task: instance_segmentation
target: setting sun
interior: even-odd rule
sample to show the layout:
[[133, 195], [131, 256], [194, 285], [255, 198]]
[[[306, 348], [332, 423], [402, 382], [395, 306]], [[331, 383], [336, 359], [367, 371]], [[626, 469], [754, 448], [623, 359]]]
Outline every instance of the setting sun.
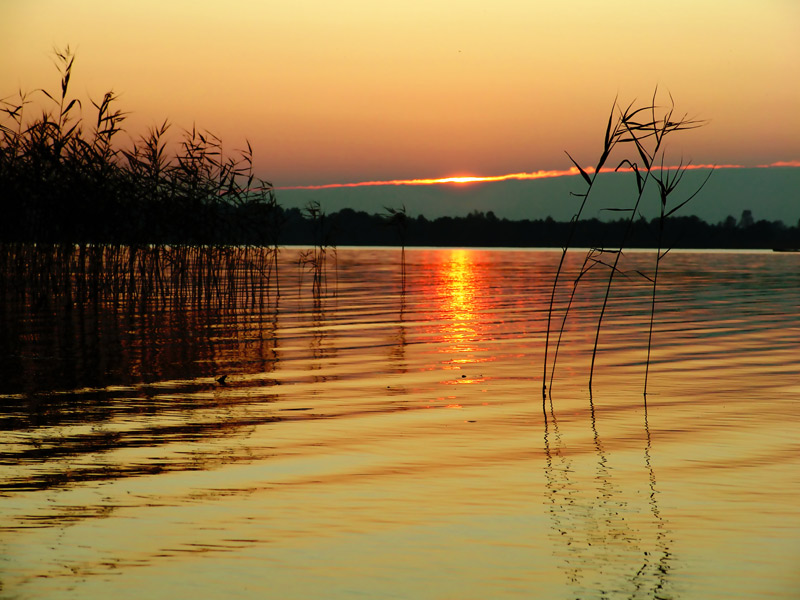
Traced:
[[469, 183], [482, 182], [488, 179], [484, 177], [474, 176], [455, 176], [453, 177], [446, 177], [436, 181], [439, 183]]
[[377, 180], [369, 181], [299, 186], [280, 186], [279, 189], [290, 190], [315, 190], [375, 186], [422, 186], [452, 184], [487, 183], [514, 180], [533, 180], [577, 175], [579, 171], [574, 167], [564, 170], [541, 170], [533, 172], [525, 172], [500, 175], [479, 176], [477, 175], [411, 179]]

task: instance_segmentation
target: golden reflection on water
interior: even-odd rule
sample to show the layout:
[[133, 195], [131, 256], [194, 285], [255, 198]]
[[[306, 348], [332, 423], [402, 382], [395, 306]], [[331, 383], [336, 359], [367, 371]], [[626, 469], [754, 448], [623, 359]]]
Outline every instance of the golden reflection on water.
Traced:
[[[470, 353], [477, 350], [481, 334], [479, 316], [485, 305], [484, 290], [480, 285], [476, 269], [474, 252], [464, 249], [455, 249], [450, 251], [449, 258], [441, 263], [435, 290], [435, 296], [438, 304], [437, 309], [445, 323], [441, 330], [442, 340], [446, 345], [439, 350], [444, 353]], [[455, 364], [469, 362], [469, 357], [452, 359]]]
[[[430, 296], [419, 309], [436, 323], [429, 342], [436, 347], [444, 370], [456, 372], [441, 381], [447, 386], [477, 384], [485, 382], [482, 363], [494, 362], [496, 358], [487, 346], [487, 342], [492, 336], [488, 325], [495, 319], [488, 293], [488, 279], [491, 274], [487, 265], [485, 252], [466, 249], [452, 249], [444, 252], [444, 260], [436, 264]], [[452, 393], [448, 392], [436, 399], [444, 408], [459, 409], [464, 407]]]

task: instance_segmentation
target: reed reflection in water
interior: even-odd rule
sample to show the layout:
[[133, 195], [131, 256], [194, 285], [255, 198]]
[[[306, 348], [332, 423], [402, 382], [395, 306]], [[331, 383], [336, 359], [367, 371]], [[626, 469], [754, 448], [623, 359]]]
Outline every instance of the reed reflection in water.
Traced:
[[[641, 396], [649, 289], [634, 282], [620, 286], [612, 301], [590, 400], [586, 384], [598, 289], [589, 284], [573, 306], [551, 398], [542, 406], [540, 369], [548, 285], [556, 254], [548, 251], [407, 250], [404, 287], [395, 249], [338, 249], [336, 293], [315, 298], [301, 277], [292, 248], [282, 250], [280, 298], [274, 304], [240, 303], [154, 307], [140, 305], [33, 306], [3, 297], [0, 342], [2, 420], [0, 598], [146, 597], [403, 598], [794, 598], [799, 587], [800, 521], [795, 507], [800, 487], [800, 384], [797, 256], [757, 253], [677, 253], [660, 276], [658, 322], [646, 406]], [[647, 264], [649, 256], [630, 253], [631, 269]]]

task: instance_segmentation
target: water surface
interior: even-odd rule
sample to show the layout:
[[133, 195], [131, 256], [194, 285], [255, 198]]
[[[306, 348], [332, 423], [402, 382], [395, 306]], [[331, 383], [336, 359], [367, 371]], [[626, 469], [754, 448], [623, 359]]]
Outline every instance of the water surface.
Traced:
[[[651, 288], [633, 270], [651, 270], [651, 254], [629, 254], [604, 323], [591, 395], [586, 385], [603, 274], [583, 280], [566, 325], [550, 399], [542, 403], [542, 363], [549, 291], [557, 251], [422, 249], [407, 250], [407, 280], [401, 284], [399, 249], [342, 249], [328, 259], [327, 290], [317, 299], [297, 263], [297, 249], [282, 249], [280, 297], [222, 305], [29, 305], [6, 299], [0, 307], [0, 424], [0, 598], [780, 598], [796, 598], [800, 592], [800, 352], [800, 256], [768, 253], [674, 253], [662, 264], [647, 400], [642, 396]], [[572, 286], [567, 274], [562, 299]], [[583, 259], [576, 251], [571, 270]]]

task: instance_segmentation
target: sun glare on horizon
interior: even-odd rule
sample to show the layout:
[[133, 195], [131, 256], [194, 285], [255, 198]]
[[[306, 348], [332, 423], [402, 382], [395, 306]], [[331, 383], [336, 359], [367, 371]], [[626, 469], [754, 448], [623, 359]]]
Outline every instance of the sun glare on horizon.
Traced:
[[318, 190], [336, 188], [347, 188], [369, 186], [416, 186], [483, 183], [512, 180], [524, 180], [577, 175], [579, 170], [573, 167], [567, 170], [552, 170], [546, 171], [542, 170], [528, 173], [516, 173], [490, 176], [468, 175], [459, 175], [435, 178], [404, 179], [388, 180], [379, 180], [343, 183], [336, 183], [313, 185], [287, 186], [279, 187], [279, 189], [312, 190]]
[[[579, 174], [579, 170], [574, 166], [564, 170], [546, 170], [486, 176], [464, 174], [434, 178], [401, 179], [387, 180], [372, 180], [356, 182], [336, 183], [309, 185], [277, 186], [277, 189], [290, 190], [317, 190], [377, 186], [421, 186], [454, 184], [461, 185], [496, 182], [512, 180], [528, 180], [575, 176]], [[739, 164], [684, 164], [678, 165], [663, 166], [664, 170], [686, 169], [690, 170], [709, 169], [743, 169], [749, 167]], [[791, 160], [758, 165], [751, 168], [800, 168], [800, 160]], [[628, 167], [616, 169], [610, 168], [603, 168], [602, 172], [627, 172], [632, 170]], [[595, 169], [588, 165], [584, 170], [588, 174], [594, 173]]]

